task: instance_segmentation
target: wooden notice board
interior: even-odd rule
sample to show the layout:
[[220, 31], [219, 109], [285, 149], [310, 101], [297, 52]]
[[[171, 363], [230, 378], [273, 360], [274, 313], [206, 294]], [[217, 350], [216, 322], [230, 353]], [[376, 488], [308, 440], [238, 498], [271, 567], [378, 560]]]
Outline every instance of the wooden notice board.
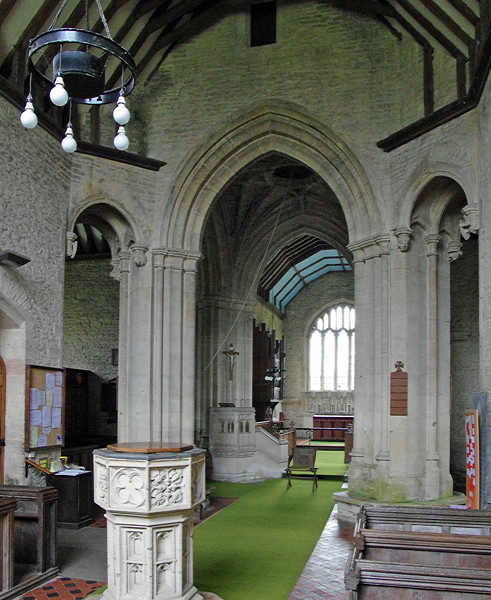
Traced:
[[465, 411], [466, 448], [466, 492], [467, 500], [466, 505], [468, 509], [479, 509], [479, 455], [479, 428], [478, 411], [474, 409]]
[[65, 374], [64, 370], [37, 366], [28, 366], [26, 381], [26, 408], [25, 451], [54, 447], [62, 447], [64, 440], [64, 426]]

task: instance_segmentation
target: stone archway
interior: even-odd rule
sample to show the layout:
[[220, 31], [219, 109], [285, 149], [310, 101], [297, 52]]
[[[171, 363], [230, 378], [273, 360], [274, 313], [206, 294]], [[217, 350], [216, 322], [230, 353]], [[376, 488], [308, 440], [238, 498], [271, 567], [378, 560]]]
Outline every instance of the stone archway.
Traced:
[[[200, 314], [206, 315], [197, 321], [208, 326], [218, 323], [216, 331], [200, 332], [198, 343], [199, 370], [206, 369], [209, 382], [202, 383], [198, 372], [198, 427], [206, 429], [206, 409], [211, 403], [215, 406], [219, 400], [232, 400], [224, 396], [232, 394], [240, 406], [249, 407], [251, 403], [251, 359], [252, 331], [249, 327], [256, 290], [254, 284], [265, 252], [278, 250], [284, 243], [307, 233], [326, 240], [349, 256], [348, 244], [350, 235], [367, 237], [379, 218], [368, 184], [356, 159], [331, 136], [321, 134], [308, 123], [300, 124], [293, 116], [269, 114], [252, 117], [249, 129], [238, 127], [236, 145], [232, 139], [237, 130], [227, 133], [220, 141], [224, 147], [213, 146], [200, 157], [193, 157], [198, 162], [182, 172], [174, 187], [175, 206], [168, 214], [169, 221], [164, 230], [169, 248], [199, 249], [205, 256], [201, 271], [213, 285], [206, 287], [200, 275], [200, 282], [207, 298], [200, 297]], [[239, 221], [244, 218], [244, 228], [239, 231], [228, 217], [215, 218], [215, 214], [226, 215], [228, 202], [224, 200], [221, 205], [217, 199], [244, 177], [251, 169], [261, 170], [260, 165], [274, 162], [275, 156], [295, 164], [315, 175], [316, 184], [324, 189], [323, 198], [306, 210], [300, 205], [290, 204], [276, 226], [273, 212], [289, 202], [290, 191], [285, 193], [286, 202], [280, 198], [278, 203], [259, 203], [260, 192], [253, 208], [237, 207]], [[241, 340], [241, 358], [234, 373], [233, 382], [224, 383], [225, 377], [215, 359], [220, 356], [221, 344], [232, 342], [234, 337]], [[274, 229], [276, 236], [266, 249], [265, 241]], [[226, 231], [228, 226], [234, 230], [235, 242]], [[264, 183], [274, 190], [275, 186], [269, 181]], [[335, 205], [334, 217], [328, 210]], [[213, 228], [212, 235], [206, 228]]]
[[339, 200], [347, 219], [350, 240], [358, 240], [370, 236], [380, 227], [379, 209], [375, 201], [368, 178], [364, 173], [362, 166], [343, 140], [322, 125], [290, 109], [266, 107], [258, 110], [227, 127], [205, 146], [197, 150], [189, 159], [179, 174], [173, 187], [171, 203], [163, 219], [159, 236], [164, 246], [171, 248], [184, 248], [199, 253], [204, 222], [218, 192], [244, 167], [260, 157], [272, 152], [279, 152], [309, 167], [328, 183]]
[[[128, 318], [131, 288], [131, 272], [136, 277], [137, 268], [146, 264], [147, 248], [140, 244], [136, 229], [129, 217], [116, 202], [100, 197], [93, 197], [73, 208], [69, 217], [69, 228], [67, 234], [67, 256], [65, 280], [65, 302], [64, 365], [70, 372], [79, 370], [87, 373], [89, 394], [93, 399], [89, 413], [85, 417], [87, 423], [97, 423], [92, 428], [92, 437], [116, 437], [126, 439], [133, 426], [133, 420], [129, 413], [137, 408], [128, 406], [128, 350], [130, 331], [134, 326]], [[83, 434], [74, 421], [72, 437]]]

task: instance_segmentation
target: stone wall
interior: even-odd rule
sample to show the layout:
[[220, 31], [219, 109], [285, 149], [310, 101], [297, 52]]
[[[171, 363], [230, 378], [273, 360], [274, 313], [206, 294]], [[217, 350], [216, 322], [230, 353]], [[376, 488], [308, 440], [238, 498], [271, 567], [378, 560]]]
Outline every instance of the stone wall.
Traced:
[[[385, 27], [372, 18], [333, 9], [327, 6], [313, 3], [285, 3], [278, 13], [278, 40], [276, 44], [251, 48], [248, 44], [248, 13], [241, 11], [228, 15], [187, 42], [177, 46], [147, 84], [134, 92], [128, 101], [129, 107], [149, 115], [147, 148], [150, 156], [168, 161], [168, 166], [161, 171], [162, 189], [171, 187], [172, 173], [181, 168], [192, 151], [214, 138], [226, 125], [262, 106], [287, 106], [319, 119], [340, 135], [363, 162], [366, 168], [375, 173], [378, 161], [385, 162], [388, 158], [374, 146], [376, 141], [422, 116], [422, 90], [418, 101], [421, 72], [409, 73], [405, 70], [406, 58], [416, 52], [415, 47], [388, 34]], [[379, 190], [387, 177], [381, 176], [371, 184]], [[411, 104], [400, 100], [409, 94], [412, 99]]]
[[119, 282], [110, 277], [111, 266], [109, 260], [66, 260], [64, 318], [63, 367], [91, 371], [104, 380], [109, 380], [117, 376], [118, 366], [112, 364], [112, 350], [118, 348], [119, 324]]
[[64, 319], [63, 364], [66, 368], [88, 370], [96, 375], [89, 377], [89, 435], [93, 437], [108, 435], [116, 436], [116, 423], [109, 421], [109, 413], [101, 410], [101, 383], [112, 379], [118, 375], [118, 365], [113, 363], [113, 351], [118, 350], [119, 336], [119, 282], [110, 277], [111, 265], [108, 260], [66, 260]]
[[65, 224], [70, 182], [70, 160], [40, 127], [27, 132], [19, 122], [19, 111], [0, 97], [0, 178], [0, 249], [9, 249], [29, 257], [30, 262], [16, 270], [0, 265], [0, 352], [6, 363], [7, 384], [6, 413], [5, 481], [12, 483], [24, 483], [25, 372], [26, 364], [54, 367], [61, 367], [63, 279], [65, 243]]

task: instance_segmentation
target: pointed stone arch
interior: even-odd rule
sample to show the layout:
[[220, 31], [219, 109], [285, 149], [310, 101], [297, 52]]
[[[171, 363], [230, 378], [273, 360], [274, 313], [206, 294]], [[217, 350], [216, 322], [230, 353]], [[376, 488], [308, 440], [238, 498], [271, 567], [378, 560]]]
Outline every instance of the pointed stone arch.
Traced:
[[69, 214], [67, 224], [67, 235], [69, 240], [78, 220], [83, 219], [87, 222], [94, 224], [106, 238], [111, 248], [111, 254], [115, 259], [120, 251], [128, 251], [135, 244], [140, 245], [141, 241], [138, 234], [136, 226], [132, 218], [122, 206], [114, 200], [99, 196], [95, 196], [87, 199], [83, 202], [72, 208]]
[[218, 193], [241, 169], [255, 160], [272, 152], [278, 152], [293, 158], [309, 167], [328, 183], [338, 198], [347, 220], [350, 239], [357, 240], [371, 235], [380, 228], [380, 214], [370, 184], [362, 166], [345, 141], [321, 124], [289, 108], [266, 107], [255, 111], [225, 129], [211, 141], [194, 152], [178, 175], [172, 191], [168, 210], [163, 216], [160, 237], [163, 245], [172, 248], [183, 248], [199, 253], [203, 226], [207, 215]]
[[[469, 187], [467, 183], [456, 173], [456, 169], [446, 166], [437, 165], [433, 170], [426, 169], [422, 175], [417, 177], [406, 195], [401, 207], [398, 224], [400, 230], [411, 227], [411, 223], [418, 220], [421, 226], [424, 222], [435, 231], [438, 229], [441, 218], [449, 201], [454, 197], [456, 193], [460, 193], [466, 198], [470, 197], [468, 191]], [[436, 182], [448, 182], [447, 190], [438, 198], [435, 194]], [[429, 209], [425, 218], [416, 214], [417, 207], [424, 204], [431, 205], [431, 212]]]

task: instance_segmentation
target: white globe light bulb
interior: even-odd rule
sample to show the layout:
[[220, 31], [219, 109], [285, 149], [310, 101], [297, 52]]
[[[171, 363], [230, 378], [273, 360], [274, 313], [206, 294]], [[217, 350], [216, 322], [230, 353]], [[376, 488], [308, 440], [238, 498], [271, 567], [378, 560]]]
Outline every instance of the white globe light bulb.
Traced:
[[130, 112], [127, 108], [125, 99], [122, 95], [118, 97], [117, 105], [113, 111], [113, 117], [116, 123], [123, 125], [127, 124], [130, 119]]
[[118, 150], [122, 150], [122, 151], [126, 150], [129, 146], [129, 140], [125, 132], [125, 129], [123, 125], [118, 128], [118, 132], [114, 139], [114, 145]]
[[50, 98], [53, 104], [60, 107], [65, 105], [68, 101], [69, 97], [64, 85], [64, 81], [61, 76], [57, 76], [55, 80], [55, 84], [50, 93]]
[[74, 152], [77, 148], [77, 143], [73, 136], [73, 130], [70, 124], [68, 124], [65, 132], [65, 136], [61, 142], [62, 149], [66, 152], [70, 153]]
[[31, 129], [35, 127], [38, 123], [38, 119], [34, 111], [34, 107], [32, 103], [28, 97], [26, 103], [25, 108], [23, 112], [22, 112], [20, 116], [20, 120], [23, 126], [27, 129]]

